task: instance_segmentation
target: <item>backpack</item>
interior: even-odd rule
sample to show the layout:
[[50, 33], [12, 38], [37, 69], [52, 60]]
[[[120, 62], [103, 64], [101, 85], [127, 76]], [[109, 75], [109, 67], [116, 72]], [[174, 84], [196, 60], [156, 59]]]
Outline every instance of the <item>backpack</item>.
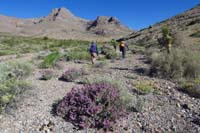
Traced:
[[125, 42], [121, 42], [120, 45], [120, 47], [125, 47]]

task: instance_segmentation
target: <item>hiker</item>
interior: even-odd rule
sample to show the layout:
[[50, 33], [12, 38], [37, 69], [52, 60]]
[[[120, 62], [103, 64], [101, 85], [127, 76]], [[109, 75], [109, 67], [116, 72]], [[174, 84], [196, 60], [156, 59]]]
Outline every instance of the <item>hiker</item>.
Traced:
[[117, 43], [115, 39], [113, 39], [112, 38], [111, 43], [113, 46], [115, 51], [117, 51]]
[[96, 43], [92, 42], [90, 46], [90, 47], [91, 61], [93, 65], [95, 61], [97, 56], [98, 56], [98, 48]]
[[126, 42], [125, 41], [121, 41], [120, 44], [119, 48], [120, 48], [121, 53], [122, 51], [122, 58], [125, 58], [126, 51], [127, 45], [126, 47]]

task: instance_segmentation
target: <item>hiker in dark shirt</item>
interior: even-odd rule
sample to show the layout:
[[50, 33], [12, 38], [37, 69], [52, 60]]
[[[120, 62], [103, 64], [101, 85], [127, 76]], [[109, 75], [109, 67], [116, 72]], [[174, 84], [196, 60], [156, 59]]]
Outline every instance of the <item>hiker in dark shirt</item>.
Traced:
[[96, 43], [92, 42], [90, 46], [90, 49], [91, 61], [93, 65], [95, 61], [97, 56], [98, 56], [98, 48]]

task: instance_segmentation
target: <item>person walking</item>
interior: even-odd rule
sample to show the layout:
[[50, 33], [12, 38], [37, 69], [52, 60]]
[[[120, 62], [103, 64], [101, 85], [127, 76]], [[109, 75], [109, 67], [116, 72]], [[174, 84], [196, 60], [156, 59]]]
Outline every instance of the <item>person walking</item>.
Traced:
[[119, 49], [120, 47], [120, 52], [122, 52], [122, 58], [125, 58], [126, 50], [126, 42], [125, 41], [121, 41], [120, 44]]
[[98, 57], [98, 48], [96, 43], [95, 42], [91, 42], [90, 47], [90, 49], [91, 61], [93, 65], [96, 60], [97, 55]]

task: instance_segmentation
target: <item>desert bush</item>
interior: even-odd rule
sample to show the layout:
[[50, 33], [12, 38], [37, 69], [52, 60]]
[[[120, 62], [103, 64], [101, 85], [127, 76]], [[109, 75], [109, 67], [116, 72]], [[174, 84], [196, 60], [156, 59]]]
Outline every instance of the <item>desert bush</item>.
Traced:
[[108, 59], [116, 59], [117, 58], [117, 54], [113, 48], [107, 46], [103, 46], [101, 49], [101, 54], [105, 55], [105, 58]]
[[21, 80], [11, 79], [5, 81], [0, 84], [0, 112], [1, 112], [5, 109], [7, 105], [13, 101], [16, 97], [22, 93], [27, 89], [31, 87], [30, 86], [28, 83]]
[[108, 59], [116, 59], [117, 57], [117, 53], [113, 50], [111, 50], [107, 53], [106, 53], [105, 57]]
[[32, 68], [30, 64], [20, 60], [15, 61], [9, 62], [8, 62], [0, 64], [0, 112], [2, 112], [10, 102], [12, 102], [18, 95], [22, 93], [28, 88], [29, 88], [29, 84], [23, 80], [26, 76], [30, 75]]
[[154, 53], [152, 54], [151, 59], [151, 63], [152, 65], [150, 74], [156, 76], [167, 78], [177, 79], [180, 78], [196, 78], [200, 76], [200, 65], [199, 54], [191, 51], [189, 50], [175, 49], [173, 50], [172, 50], [170, 54], [166, 53], [167, 52]]
[[0, 52], [0, 56], [8, 55], [15, 54], [15, 52], [10, 50], [1, 50]]
[[124, 77], [128, 79], [136, 79], [137, 77], [138, 76], [133, 73], [129, 73], [124, 76]]
[[54, 75], [54, 74], [53, 70], [48, 69], [46, 70], [41, 71], [41, 75], [40, 80], [50, 80]]
[[196, 32], [190, 35], [192, 37], [194, 37], [199, 38], [200, 36], [200, 31]]
[[0, 83], [1, 81], [1, 80], [5, 80], [11, 78], [22, 79], [30, 75], [32, 71], [33, 68], [31, 64], [27, 62], [21, 60], [17, 60], [15, 61], [11, 61], [4, 63], [3, 62], [0, 66]]
[[46, 35], [45, 37], [44, 35], [43, 40], [48, 40], [49, 39]]
[[66, 61], [79, 60], [90, 60], [91, 57], [90, 56], [89, 52], [85, 51], [71, 51], [67, 53], [67, 55], [66, 53], [64, 57]]
[[118, 120], [123, 116], [125, 115], [125, 111], [123, 107], [122, 101], [120, 97], [119, 90], [111, 85], [107, 83], [92, 83], [94, 84], [89, 84], [85, 85], [81, 88], [74, 87], [61, 101], [58, 105], [56, 111], [57, 115], [58, 115], [64, 118], [80, 128], [85, 128], [89, 127], [94, 128], [102, 128], [106, 130], [113, 130], [115, 122]]
[[184, 92], [189, 94], [189, 95], [193, 97], [200, 98], [200, 79], [198, 78], [199, 79], [191, 80], [187, 81], [182, 84], [180, 88], [180, 90]]
[[132, 90], [137, 92], [136, 93], [144, 95], [151, 93], [155, 90], [155, 87], [153, 82], [147, 81], [141, 81], [143, 82], [138, 82], [134, 83], [135, 88]]
[[187, 26], [189, 26], [200, 23], [200, 19], [195, 19], [197, 20], [194, 20], [187, 24]]
[[91, 66], [94, 68], [104, 68], [109, 64], [104, 60], [103, 60], [99, 61], [99, 62], [94, 64], [94, 65]]
[[87, 73], [85, 69], [78, 69], [73, 68], [69, 69], [62, 74], [62, 75], [59, 79], [64, 81], [71, 82], [78, 78], [79, 77], [83, 75], [86, 75]]
[[133, 46], [130, 48], [132, 53], [135, 54], [139, 53], [140, 54], [144, 54], [145, 52], [145, 47], [137, 46], [135, 44], [134, 48]]
[[50, 54], [49, 50], [48, 52], [44, 51], [40, 51], [37, 56], [37, 59], [43, 59], [48, 55]]
[[126, 84], [125, 84], [121, 81], [117, 79], [111, 78], [110, 75], [105, 75], [107, 74], [102, 75], [96, 74], [98, 75], [93, 75], [85, 77], [83, 77], [77, 81], [78, 83], [85, 84], [103, 83], [107, 83], [110, 84], [116, 88], [118, 88], [120, 90], [120, 94], [124, 107], [128, 108], [126, 109], [130, 108], [130, 102], [133, 101], [132, 96], [128, 89], [127, 90]]
[[57, 62], [57, 60], [58, 62], [61, 57], [61, 56], [59, 52], [54, 52], [46, 56], [40, 66], [42, 68], [50, 68], [55, 67], [55, 66]]
[[183, 76], [187, 79], [192, 79], [199, 78], [200, 76], [200, 56], [198, 52], [192, 51], [187, 51], [186, 53], [185, 51], [185, 56], [183, 60], [184, 71]]
[[70, 49], [67, 50], [65, 55], [64, 56], [64, 57], [66, 61], [77, 60], [90, 60], [91, 57], [90, 56], [89, 49], [88, 51], [88, 46], [83, 45], [83, 46], [74, 47]]

